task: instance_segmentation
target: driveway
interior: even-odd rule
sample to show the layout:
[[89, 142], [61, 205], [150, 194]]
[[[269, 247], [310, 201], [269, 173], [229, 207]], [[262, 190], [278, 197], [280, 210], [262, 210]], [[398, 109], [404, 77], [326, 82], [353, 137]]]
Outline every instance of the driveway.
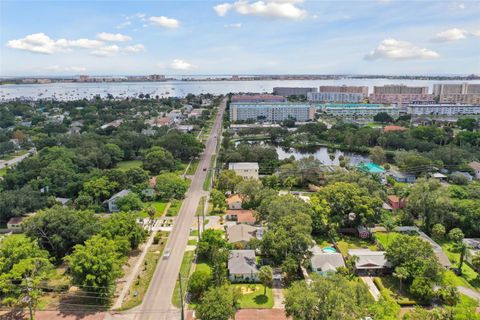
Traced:
[[380, 292], [374, 283], [372, 277], [361, 277], [362, 281], [366, 284], [369, 290], [375, 301], [378, 301], [380, 297]]
[[478, 301], [480, 301], [480, 293], [472, 289], [462, 286], [457, 286], [458, 291], [463, 294], [469, 297]]

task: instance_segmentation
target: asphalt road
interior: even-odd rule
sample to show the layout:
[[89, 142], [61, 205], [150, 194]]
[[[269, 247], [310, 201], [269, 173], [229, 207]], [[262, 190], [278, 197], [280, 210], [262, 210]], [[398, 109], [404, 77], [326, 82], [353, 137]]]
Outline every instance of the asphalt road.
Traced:
[[158, 264], [147, 292], [141, 305], [130, 313], [135, 315], [134, 318], [140, 320], [161, 320], [180, 319], [180, 313], [171, 305], [171, 298], [173, 293], [190, 232], [201, 196], [205, 194], [203, 190], [203, 183], [207, 175], [207, 171], [203, 171], [204, 168], [208, 168], [210, 164], [212, 156], [215, 152], [217, 144], [217, 138], [220, 132], [226, 101], [223, 101], [216, 116], [211, 133], [207, 141], [203, 155], [200, 157], [200, 161], [196, 172], [192, 179], [192, 182], [181, 207], [175, 224], [166, 244], [165, 250], [170, 249], [171, 253], [168, 259], [161, 258]]

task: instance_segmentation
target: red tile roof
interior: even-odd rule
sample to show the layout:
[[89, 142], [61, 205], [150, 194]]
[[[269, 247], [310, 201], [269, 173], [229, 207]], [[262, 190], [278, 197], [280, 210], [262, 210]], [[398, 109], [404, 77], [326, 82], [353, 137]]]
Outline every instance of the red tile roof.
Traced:
[[237, 194], [234, 194], [227, 198], [227, 203], [229, 204], [237, 202], [242, 202], [242, 201], [241, 197]]
[[227, 210], [226, 214], [229, 215], [236, 215], [237, 217], [237, 222], [240, 223], [255, 223], [256, 221], [255, 215], [253, 210]]
[[399, 126], [393, 125], [388, 125], [390, 126], [385, 126], [383, 129], [384, 132], [393, 132], [409, 130], [407, 128]]

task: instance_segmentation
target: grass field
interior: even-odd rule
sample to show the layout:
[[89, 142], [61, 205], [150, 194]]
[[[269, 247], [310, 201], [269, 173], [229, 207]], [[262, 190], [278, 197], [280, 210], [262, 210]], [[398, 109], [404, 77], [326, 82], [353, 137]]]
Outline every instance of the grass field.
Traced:
[[[465, 262], [463, 263], [462, 270], [462, 276], [458, 276], [452, 273], [452, 274], [449, 280], [464, 286], [477, 289], [480, 289], [480, 281], [478, 278], [478, 273]], [[458, 267], [460, 259], [460, 254], [452, 242], [445, 242], [441, 244], [443, 250], [447, 256], [454, 266], [454, 267]], [[454, 279], [458, 277], [460, 279]]]
[[186, 172], [186, 175], [191, 175], [195, 174], [197, 168], [199, 164], [199, 159], [194, 159], [191, 163]]
[[0, 169], [0, 177], [5, 175], [7, 170], [7, 168], [4, 168]]
[[132, 168], [141, 167], [142, 165], [142, 161], [138, 160], [132, 160], [128, 161], [122, 161], [117, 164], [117, 168], [125, 171]]
[[[162, 216], [167, 204], [167, 202], [153, 201], [155, 202], [149, 202], [145, 203], [145, 208], [152, 206], [156, 209], [156, 213], [154, 217], [155, 218], [159, 218]], [[149, 217], [146, 211], [144, 210], [139, 213], [139, 217], [144, 218], [145, 218]]]
[[268, 308], [272, 308], [274, 303], [273, 298], [272, 289], [268, 287], [264, 296], [264, 286], [260, 284], [232, 284], [233, 287], [240, 290], [242, 293], [240, 300], [240, 308], [245, 309], [258, 309], [262, 308], [266, 309]]
[[349, 249], [353, 249], [368, 248], [372, 250], [377, 250], [377, 246], [371, 242], [369, 241], [362, 240], [354, 237], [344, 237], [336, 243], [339, 249], [343, 256], [347, 255]]
[[181, 206], [182, 202], [181, 200], [177, 200], [175, 199], [171, 201], [171, 204], [166, 215], [169, 216], [177, 216]]
[[374, 235], [377, 240], [382, 246], [385, 250], [387, 248], [389, 244], [393, 241], [398, 234], [399, 233], [393, 232], [376, 232]]
[[[185, 252], [183, 260], [181, 265], [180, 272], [182, 279], [182, 293], [184, 296], [187, 288], [188, 279], [191, 266], [194, 256], [194, 252], [192, 251], [188, 251], [186, 252]], [[175, 289], [172, 298], [172, 304], [177, 308], [181, 307], [180, 292], [180, 285], [178, 280], [177, 278]]]

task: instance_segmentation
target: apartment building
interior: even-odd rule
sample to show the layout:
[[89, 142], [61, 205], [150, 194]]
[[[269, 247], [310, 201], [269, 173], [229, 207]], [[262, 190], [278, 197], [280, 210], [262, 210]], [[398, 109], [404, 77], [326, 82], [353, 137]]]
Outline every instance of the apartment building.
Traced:
[[480, 104], [480, 84], [460, 83], [462, 84], [434, 84], [433, 89], [433, 95], [437, 98], [439, 103], [450, 104], [460, 103], [463, 104]]
[[314, 107], [307, 103], [291, 103], [287, 102], [273, 103], [260, 103], [230, 103], [230, 121], [234, 122], [237, 121], [244, 121], [251, 120], [265, 122], [280, 122], [289, 119], [293, 119], [300, 122], [307, 121], [315, 119], [315, 107]]
[[272, 92], [276, 95], [285, 96], [293, 96], [291, 95], [300, 96], [305, 96], [309, 93], [313, 92], [317, 92], [317, 88], [313, 87], [274, 87]]
[[373, 104], [395, 104], [399, 106], [411, 104], [415, 102], [428, 103], [435, 103], [433, 94], [420, 94], [398, 93], [397, 94], [391, 93], [374, 93], [369, 95], [369, 102]]
[[367, 98], [369, 89], [367, 86], [349, 86], [343, 85], [341, 86], [320, 86], [319, 88], [319, 92], [328, 92], [353, 93], [359, 93], [365, 95], [363, 96]]
[[428, 94], [428, 87], [411, 87], [404, 85], [386, 85], [382, 86], [374, 86], [374, 90], [373, 94], [417, 94], [421, 95]]
[[412, 104], [407, 106], [407, 113], [414, 115], [442, 115], [446, 116], [465, 115], [480, 115], [480, 105], [466, 104]]
[[247, 103], [251, 103], [272, 102], [287, 102], [286, 98], [282, 96], [266, 94], [259, 94], [257, 95], [236, 95], [232, 96], [231, 101], [233, 103], [240, 102]]
[[311, 92], [307, 94], [307, 100], [314, 102], [328, 102], [351, 103], [356, 103], [361, 102], [366, 97], [361, 93], [334, 92]]
[[379, 113], [385, 113], [389, 114], [392, 118], [398, 118], [399, 114], [399, 108], [394, 106], [378, 104], [321, 104], [316, 106], [319, 110], [329, 116], [336, 117], [346, 118], [361, 119], [371, 119]]

